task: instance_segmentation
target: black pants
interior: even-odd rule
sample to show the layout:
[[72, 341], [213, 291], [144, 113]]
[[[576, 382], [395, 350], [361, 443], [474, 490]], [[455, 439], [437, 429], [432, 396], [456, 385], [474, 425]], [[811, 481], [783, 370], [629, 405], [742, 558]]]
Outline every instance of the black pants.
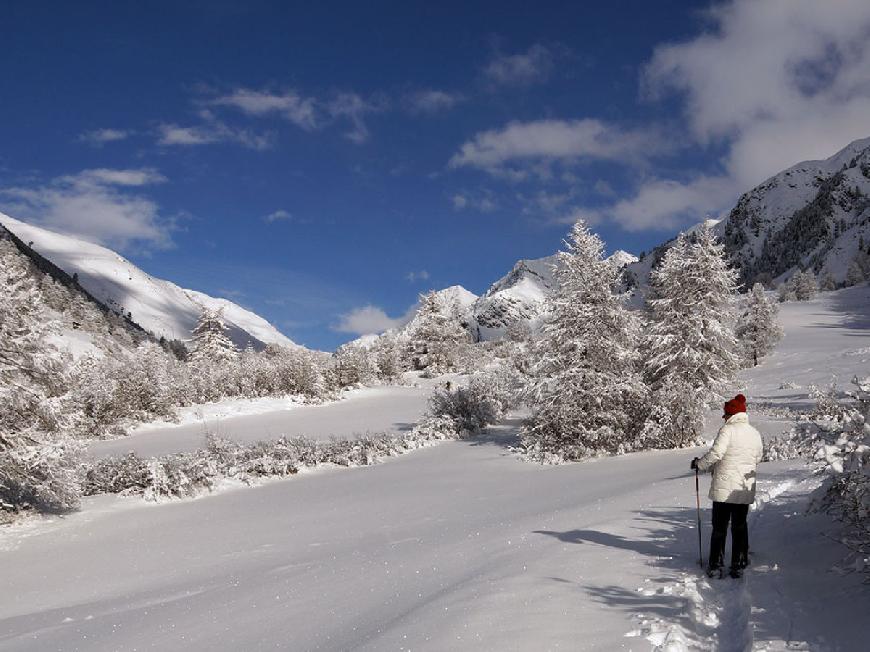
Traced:
[[732, 547], [731, 568], [745, 568], [748, 564], [748, 538], [747, 517], [749, 505], [718, 502], [714, 502], [712, 515], [713, 527], [710, 547], [709, 568], [721, 568], [724, 564], [725, 549], [729, 519], [731, 523]]

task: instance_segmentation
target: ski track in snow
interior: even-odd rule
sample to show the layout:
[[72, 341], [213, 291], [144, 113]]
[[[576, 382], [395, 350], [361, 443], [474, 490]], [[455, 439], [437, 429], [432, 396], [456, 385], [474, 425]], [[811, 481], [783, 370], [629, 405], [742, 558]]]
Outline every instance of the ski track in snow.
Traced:
[[[681, 652], [696, 649], [709, 649], [713, 647], [723, 652], [740, 652], [751, 649], [769, 649], [753, 647], [751, 566], [740, 581], [727, 578], [708, 578], [700, 567], [697, 573], [682, 573], [680, 578], [656, 589], [646, 586], [636, 589], [641, 596], [650, 597], [658, 595], [674, 596], [683, 599], [691, 627], [642, 613], [636, 614], [640, 627], [627, 632], [626, 637], [645, 637], [657, 652]], [[749, 517], [750, 543], [759, 515], [766, 505], [795, 485], [796, 479], [790, 479], [761, 481], [755, 505]], [[710, 524], [702, 534], [705, 553], [709, 551]]]

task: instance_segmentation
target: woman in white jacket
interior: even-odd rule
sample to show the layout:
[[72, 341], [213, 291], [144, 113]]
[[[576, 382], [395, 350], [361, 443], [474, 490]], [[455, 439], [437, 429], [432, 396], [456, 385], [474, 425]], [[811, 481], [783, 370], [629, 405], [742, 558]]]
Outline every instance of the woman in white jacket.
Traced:
[[691, 468], [703, 471], [712, 468], [713, 476], [709, 496], [713, 501], [713, 528], [708, 565], [708, 575], [722, 575], [728, 524], [730, 519], [732, 538], [731, 577], [740, 577], [748, 562], [748, 532], [746, 520], [749, 506], [754, 502], [756, 487], [756, 468], [763, 455], [763, 445], [759, 432], [749, 424], [746, 412], [746, 399], [741, 393], [725, 403], [723, 417], [726, 421], [719, 431], [710, 451], [703, 456], [692, 461]]

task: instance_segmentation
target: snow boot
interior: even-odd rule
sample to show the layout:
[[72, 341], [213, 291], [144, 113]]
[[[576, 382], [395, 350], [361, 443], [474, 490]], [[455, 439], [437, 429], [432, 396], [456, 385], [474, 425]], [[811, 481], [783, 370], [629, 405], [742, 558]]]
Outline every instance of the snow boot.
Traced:
[[721, 579], [724, 578], [724, 567], [707, 567], [706, 573], [709, 578], [717, 578]]
[[743, 575], [743, 567], [740, 566], [736, 567], [731, 567], [730, 569], [729, 576], [734, 579], [740, 579]]

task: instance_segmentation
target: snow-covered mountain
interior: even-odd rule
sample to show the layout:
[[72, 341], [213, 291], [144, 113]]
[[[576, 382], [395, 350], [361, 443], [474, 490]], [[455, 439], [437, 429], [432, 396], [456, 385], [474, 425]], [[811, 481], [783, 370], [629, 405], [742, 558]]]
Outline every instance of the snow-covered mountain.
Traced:
[[71, 275], [77, 275], [79, 284], [99, 301], [120, 314], [130, 313], [132, 320], [158, 337], [183, 340], [188, 339], [204, 306], [210, 309], [222, 308], [229, 335], [237, 346], [244, 347], [250, 343], [259, 348], [266, 344], [273, 343], [288, 346], [297, 346], [263, 318], [225, 299], [216, 298], [197, 291], [184, 289], [169, 281], [153, 277], [110, 249], [26, 223], [0, 213], [0, 223], [40, 254]]
[[[480, 341], [487, 341], [503, 337], [508, 327], [513, 324], [524, 322], [533, 327], [538, 323], [543, 310], [544, 301], [554, 287], [553, 270], [559, 259], [556, 254], [542, 258], [518, 261], [509, 273], [494, 283], [473, 305], [469, 327], [476, 339]], [[619, 269], [638, 260], [636, 256], [618, 249], [607, 260]]]
[[[858, 255], [867, 254], [870, 241], [870, 138], [855, 141], [828, 159], [799, 163], [775, 175], [743, 195], [725, 219], [716, 222], [715, 228], [740, 275], [740, 280], [747, 288], [757, 281], [768, 283], [784, 281], [799, 269], [808, 269], [820, 277], [830, 274], [836, 282], [844, 282], [850, 264]], [[656, 247], [626, 269], [632, 284], [642, 289], [647, 285], [650, 270], [656, 265], [672, 243], [673, 239]]]
[[836, 281], [844, 281], [850, 263], [858, 251], [859, 243], [870, 236], [870, 137], [853, 142], [827, 160], [802, 162], [779, 173], [743, 195], [720, 227], [723, 240], [732, 258], [741, 271], [741, 280], [748, 285], [758, 280], [783, 280], [799, 268], [807, 268], [820, 275], [830, 273]]
[[494, 283], [473, 305], [469, 325], [475, 337], [479, 342], [502, 338], [509, 326], [518, 322], [535, 323], [542, 313], [544, 300], [554, 287], [553, 271], [558, 259], [556, 255], [542, 258], [518, 261], [509, 273]]

